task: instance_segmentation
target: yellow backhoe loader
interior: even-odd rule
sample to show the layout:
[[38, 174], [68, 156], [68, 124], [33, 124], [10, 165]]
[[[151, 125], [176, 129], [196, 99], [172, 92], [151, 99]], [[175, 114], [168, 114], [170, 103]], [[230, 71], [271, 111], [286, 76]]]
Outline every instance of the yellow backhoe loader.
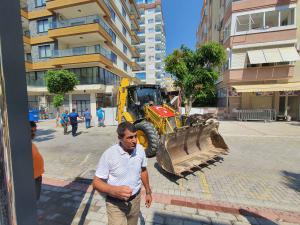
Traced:
[[219, 123], [216, 119], [208, 117], [190, 116], [182, 115], [169, 105], [163, 102], [160, 86], [143, 84], [135, 85], [130, 85], [129, 79], [123, 77], [118, 91], [117, 110], [117, 119], [119, 123], [123, 121], [128, 121], [134, 124], [137, 129], [138, 141], [145, 149], [147, 157], [151, 157], [156, 155], [157, 161], [160, 167], [168, 172], [182, 177], [182, 173], [188, 171], [192, 171], [192, 168], [198, 167], [202, 164], [206, 164], [211, 161], [228, 152], [228, 147], [221, 136], [218, 132]]

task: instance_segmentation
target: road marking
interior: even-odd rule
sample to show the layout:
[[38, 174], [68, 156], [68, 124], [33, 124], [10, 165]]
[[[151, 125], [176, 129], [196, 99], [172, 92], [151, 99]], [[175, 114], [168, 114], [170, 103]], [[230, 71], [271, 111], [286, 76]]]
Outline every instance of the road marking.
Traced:
[[200, 172], [199, 177], [200, 181], [200, 185], [203, 189], [204, 190], [204, 194], [208, 197], [211, 198], [211, 193], [208, 182], [207, 181], [205, 174], [202, 172]]
[[87, 162], [88, 159], [90, 155], [90, 152], [85, 158], [79, 165], [80, 166], [81, 166], [86, 162]]

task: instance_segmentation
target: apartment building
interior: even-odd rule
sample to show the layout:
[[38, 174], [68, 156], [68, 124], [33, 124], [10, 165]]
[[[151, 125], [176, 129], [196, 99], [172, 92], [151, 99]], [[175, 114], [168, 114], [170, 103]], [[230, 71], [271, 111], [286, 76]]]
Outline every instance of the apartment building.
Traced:
[[209, 40], [217, 41], [223, 45], [227, 52], [228, 60], [222, 68], [221, 75], [218, 81], [218, 101], [219, 107], [225, 107], [228, 116], [234, 116], [235, 109], [275, 109], [278, 114], [289, 115], [296, 120], [300, 120], [300, 58], [299, 54], [300, 48], [300, 3], [296, 0], [268, 0], [264, 1], [256, 0], [229, 0], [211, 1], [205, 0], [201, 11], [202, 19], [197, 31], [197, 47]]
[[162, 4], [161, 0], [136, 0], [141, 16], [139, 20], [140, 29], [138, 33], [138, 37], [140, 38], [140, 43], [136, 45], [141, 56], [140, 58], [136, 59], [136, 61], [140, 66], [141, 70], [135, 72], [135, 77], [149, 84], [162, 84], [164, 80], [164, 61], [166, 54], [166, 40], [164, 26], [164, 22], [162, 8]]
[[134, 0], [78, 0], [74, 1], [54, 0], [20, 0], [23, 31], [26, 71], [29, 98], [29, 108], [42, 108], [51, 113], [56, 113], [51, 104], [53, 96], [48, 93], [45, 84], [45, 74], [48, 70], [65, 69], [75, 73], [80, 81], [73, 92], [65, 96], [64, 108], [70, 110], [74, 107], [80, 114], [88, 107], [96, 119], [96, 107], [114, 107], [116, 103], [116, 93], [119, 82], [122, 77], [127, 77], [135, 80], [134, 71], [140, 68], [135, 61], [140, 55], [133, 45], [138, 44], [140, 40], [136, 33], [139, 28], [138, 20], [140, 13]]

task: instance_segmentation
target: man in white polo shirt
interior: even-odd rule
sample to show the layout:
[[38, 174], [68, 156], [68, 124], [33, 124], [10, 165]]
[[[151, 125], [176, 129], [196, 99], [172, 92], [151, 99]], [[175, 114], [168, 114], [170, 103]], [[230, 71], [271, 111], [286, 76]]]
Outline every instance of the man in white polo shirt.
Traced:
[[119, 143], [111, 147], [104, 152], [99, 161], [93, 182], [93, 187], [98, 191], [107, 194], [106, 201], [106, 205], [109, 225], [137, 225], [140, 210], [141, 186], [142, 182], [146, 191], [145, 203], [146, 207], [150, 207], [152, 200], [147, 169], [146, 170], [147, 160], [143, 147], [137, 143], [137, 131], [134, 125], [128, 122], [119, 123], [117, 130], [119, 141]]

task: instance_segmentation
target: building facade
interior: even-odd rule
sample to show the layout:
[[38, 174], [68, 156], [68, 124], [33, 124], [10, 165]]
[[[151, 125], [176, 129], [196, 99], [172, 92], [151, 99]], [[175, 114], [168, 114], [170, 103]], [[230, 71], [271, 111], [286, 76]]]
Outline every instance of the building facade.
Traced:
[[300, 120], [300, 58], [299, 54], [300, 48], [300, 10], [299, 1], [295, 0], [278, 1], [274, 0], [261, 1], [257, 0], [233, 0], [208, 1], [204, 1], [202, 12], [202, 19], [197, 32], [197, 47], [201, 46], [204, 43], [211, 40], [218, 42], [223, 45], [227, 53], [227, 61], [223, 67], [217, 84], [218, 88], [218, 101], [219, 107], [225, 107], [227, 115], [233, 117], [236, 109], [274, 109], [278, 115], [289, 115], [296, 120]]
[[56, 112], [51, 104], [53, 96], [48, 93], [45, 84], [45, 74], [48, 70], [65, 69], [76, 74], [80, 83], [73, 92], [65, 96], [64, 108], [70, 110], [74, 108], [81, 114], [88, 107], [96, 119], [96, 107], [114, 107], [116, 103], [116, 90], [122, 77], [134, 79], [134, 73], [139, 67], [135, 61], [140, 55], [135, 46], [140, 41], [136, 33], [139, 28], [138, 20], [140, 13], [134, 0], [78, 0], [74, 1], [52, 0], [21, 0], [21, 11], [25, 57], [26, 75], [29, 98], [29, 108], [44, 109], [50, 113]]
[[138, 33], [138, 37], [140, 38], [140, 43], [136, 45], [137, 48], [141, 56], [136, 61], [140, 66], [140, 70], [135, 72], [135, 77], [149, 84], [161, 84], [164, 79], [164, 61], [166, 53], [166, 40], [164, 26], [164, 22], [162, 8], [162, 4], [161, 0], [136, 0], [141, 16], [139, 20], [140, 29]]

